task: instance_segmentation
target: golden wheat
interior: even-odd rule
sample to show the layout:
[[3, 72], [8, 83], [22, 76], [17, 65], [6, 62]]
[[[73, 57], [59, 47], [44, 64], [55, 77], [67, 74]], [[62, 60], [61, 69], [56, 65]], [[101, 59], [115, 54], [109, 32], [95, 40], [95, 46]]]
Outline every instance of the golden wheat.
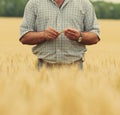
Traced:
[[119, 53], [120, 48], [119, 41], [119, 25], [120, 21], [108, 20], [99, 20], [100, 25], [101, 29], [101, 42], [96, 45], [88, 46], [88, 51], [86, 54], [84, 65], [84, 70], [80, 71], [76, 66], [69, 67], [63, 67], [59, 69], [56, 68], [50, 69], [43, 67], [40, 72], [37, 71], [36, 66], [36, 58], [31, 52], [31, 46], [24, 46], [18, 41], [19, 35], [19, 26], [22, 19], [16, 18], [0, 18], [0, 32], [1, 36], [0, 49], [0, 106], [0, 115], [61, 115], [120, 115], [120, 74], [119, 70], [120, 66], [120, 57]]

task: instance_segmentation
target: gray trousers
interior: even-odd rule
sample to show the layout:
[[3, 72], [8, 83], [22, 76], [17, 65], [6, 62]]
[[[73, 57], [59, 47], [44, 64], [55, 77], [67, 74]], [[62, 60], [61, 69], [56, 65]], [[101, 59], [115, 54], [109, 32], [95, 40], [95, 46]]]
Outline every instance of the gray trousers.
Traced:
[[63, 64], [59, 63], [61, 64], [57, 63], [49, 63], [44, 61], [40, 59], [38, 59], [38, 70], [39, 70], [44, 66], [46, 66], [48, 68], [58, 68], [66, 66], [67, 67], [74, 65], [77, 65], [79, 69], [80, 68], [82, 71], [83, 67], [83, 60], [81, 60], [74, 62], [70, 64]]

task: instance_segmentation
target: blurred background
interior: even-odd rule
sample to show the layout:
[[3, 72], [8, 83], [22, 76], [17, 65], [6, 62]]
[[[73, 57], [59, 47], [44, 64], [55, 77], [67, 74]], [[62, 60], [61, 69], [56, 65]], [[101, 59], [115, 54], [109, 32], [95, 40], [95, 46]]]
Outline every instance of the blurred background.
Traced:
[[91, 0], [92, 3], [95, 9], [98, 20], [100, 27], [101, 35], [100, 33], [101, 40], [97, 45], [86, 46], [88, 50], [85, 56], [84, 69], [82, 72], [75, 67], [63, 68], [59, 69], [55, 68], [53, 69], [42, 68], [40, 72], [37, 71], [36, 66], [37, 58], [31, 53], [31, 46], [26, 45], [22, 45], [19, 41], [19, 33], [20, 25], [22, 21], [23, 14], [25, 6], [28, 0], [0, 0], [0, 115], [120, 115], [120, 0]]
[[[120, 19], [120, 0], [91, 0], [91, 1], [93, 4], [95, 8], [97, 16], [100, 19]], [[15, 17], [22, 17], [23, 15], [24, 8], [26, 3], [27, 3], [28, 0], [18, 0], [20, 1], [14, 0], [0, 0], [0, 16]]]

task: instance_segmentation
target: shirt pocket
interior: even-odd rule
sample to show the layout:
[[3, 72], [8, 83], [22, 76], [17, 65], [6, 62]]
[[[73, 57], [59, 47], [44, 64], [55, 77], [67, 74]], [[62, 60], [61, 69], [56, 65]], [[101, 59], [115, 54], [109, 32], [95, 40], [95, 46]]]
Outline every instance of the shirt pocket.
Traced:
[[[77, 42], [77, 41], [70, 40], [71, 47], [70, 48], [72, 51], [79, 51], [83, 49], [82, 47], [84, 47], [84, 45], [83, 44]], [[82, 48], [82, 49], [81, 49]]]
[[68, 23], [73, 27], [77, 29], [83, 28], [84, 19], [85, 15], [85, 13], [82, 8], [74, 7], [72, 8], [70, 8], [68, 12], [67, 10], [65, 13], [65, 15], [67, 22]]
[[85, 14], [84, 13], [82, 9], [78, 10], [75, 14], [74, 12], [73, 17], [74, 19], [70, 20], [73, 22], [70, 22], [76, 25], [80, 25], [78, 26], [83, 27], [84, 19]]

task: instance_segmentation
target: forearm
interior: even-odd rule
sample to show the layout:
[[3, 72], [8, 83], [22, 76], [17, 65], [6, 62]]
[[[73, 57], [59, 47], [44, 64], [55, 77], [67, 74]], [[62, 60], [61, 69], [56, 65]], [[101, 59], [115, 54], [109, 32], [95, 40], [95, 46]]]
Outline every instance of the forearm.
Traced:
[[51, 27], [48, 27], [48, 28], [41, 32], [29, 32], [22, 37], [20, 41], [24, 44], [33, 45], [35, 45], [46, 41], [47, 40], [53, 40], [57, 39], [60, 34], [58, 31]]
[[20, 40], [23, 44], [34, 45], [44, 42], [45, 40], [44, 32], [29, 32], [25, 34]]
[[82, 36], [82, 41], [80, 43], [85, 45], [89, 45], [96, 44], [100, 39], [99, 38], [95, 33], [91, 32], [81, 32]]
[[73, 40], [79, 42], [84, 45], [89, 45], [96, 44], [99, 40], [99, 38], [95, 33], [91, 32], [80, 32], [79, 30], [70, 28], [68, 28], [64, 30], [64, 33], [67, 38], [71, 40]]

